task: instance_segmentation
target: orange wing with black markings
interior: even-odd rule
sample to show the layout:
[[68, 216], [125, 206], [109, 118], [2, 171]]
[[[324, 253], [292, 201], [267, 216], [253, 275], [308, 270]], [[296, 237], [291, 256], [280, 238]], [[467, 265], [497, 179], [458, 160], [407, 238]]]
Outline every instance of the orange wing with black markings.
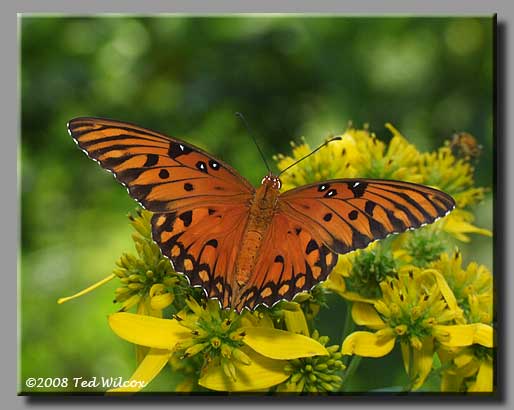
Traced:
[[279, 206], [266, 236], [257, 262], [254, 276], [242, 291], [240, 304], [251, 308], [260, 303], [270, 306], [278, 300], [289, 299], [301, 291], [308, 290], [321, 281], [325, 280], [337, 262], [337, 254], [344, 254], [367, 246], [372, 242], [394, 233], [399, 233], [428, 224], [445, 215], [455, 206], [454, 200], [448, 195], [440, 191], [426, 186], [399, 181], [362, 179], [339, 179], [300, 187], [283, 193], [279, 198]]
[[249, 201], [253, 196], [254, 188], [231, 167], [191, 144], [132, 124], [110, 120], [94, 118], [76, 118], [68, 123], [68, 131], [79, 147], [90, 157], [101, 164], [103, 168], [112, 172], [117, 180], [127, 187], [129, 194], [147, 209], [153, 212], [171, 212], [178, 208], [204, 205], [208, 203], [229, 203]]
[[391, 180], [355, 179], [341, 179], [312, 184], [291, 190], [281, 195], [281, 210], [293, 220], [302, 221], [314, 235], [333, 251], [342, 254], [365, 247], [371, 242], [393, 233], [399, 233], [431, 223], [448, 213], [455, 205], [454, 199], [440, 190], [417, 184]]
[[170, 258], [176, 271], [186, 274], [192, 284], [202, 286], [209, 297], [216, 297], [227, 307], [231, 296], [231, 276], [248, 216], [249, 204], [255, 191], [253, 187], [231, 167], [192, 145], [180, 140], [134, 125], [111, 120], [92, 118], [77, 118], [68, 123], [69, 132], [77, 144], [88, 156], [113, 173], [116, 179], [126, 187], [130, 195], [145, 208], [155, 213], [152, 219], [152, 235], [164, 255]]
[[159, 245], [163, 254], [170, 258], [176, 271], [186, 274], [192, 286], [201, 286], [209, 298], [217, 298], [224, 307], [231, 306], [233, 281], [231, 274], [234, 270], [248, 216], [248, 209], [240, 205], [230, 205], [222, 204], [196, 208], [170, 213], [155, 213], [152, 218], [152, 236]]

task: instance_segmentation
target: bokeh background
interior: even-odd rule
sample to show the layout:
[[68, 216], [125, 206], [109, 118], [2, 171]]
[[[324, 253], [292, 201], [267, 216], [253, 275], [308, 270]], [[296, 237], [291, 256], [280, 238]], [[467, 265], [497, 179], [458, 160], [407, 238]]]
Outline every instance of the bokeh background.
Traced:
[[[484, 149], [476, 168], [477, 184], [492, 189], [493, 145], [493, 21], [491, 17], [469, 18], [243, 17], [57, 17], [26, 16], [20, 17], [21, 135], [19, 150], [21, 176], [20, 335], [20, 382], [27, 377], [65, 377], [122, 376], [127, 379], [135, 367], [133, 347], [111, 333], [105, 317], [117, 309], [112, 303], [115, 281], [84, 297], [60, 306], [55, 300], [73, 293], [108, 275], [121, 252], [133, 248], [126, 214], [137, 205], [114, 179], [78, 150], [66, 131], [67, 120], [79, 116], [98, 116], [128, 121], [192, 141], [231, 164], [256, 185], [266, 172], [261, 158], [235, 112], [243, 112], [267, 157], [290, 150], [289, 142], [303, 137], [314, 146], [330, 135], [343, 132], [351, 120], [356, 127], [366, 123], [385, 141], [390, 137], [383, 124], [390, 121], [421, 150], [434, 150], [456, 131], [472, 132]], [[376, 389], [405, 382], [398, 351], [382, 359], [364, 359], [351, 387], [354, 391]], [[329, 308], [322, 311], [317, 327], [338, 343], [343, 323], [342, 304], [334, 297]], [[475, 237], [464, 253], [492, 268], [492, 239]], [[492, 229], [492, 191], [477, 209], [477, 226]], [[166, 390], [172, 376], [167, 369], [150, 385], [153, 390]]]

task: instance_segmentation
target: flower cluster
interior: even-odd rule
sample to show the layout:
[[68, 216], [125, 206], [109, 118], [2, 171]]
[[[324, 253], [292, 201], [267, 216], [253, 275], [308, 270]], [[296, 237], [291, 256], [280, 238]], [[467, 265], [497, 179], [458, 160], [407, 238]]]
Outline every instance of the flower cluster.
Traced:
[[[139, 210], [130, 218], [136, 254], [123, 253], [111, 275], [73, 296], [60, 299], [59, 303], [73, 299], [113, 280], [120, 281], [113, 294], [119, 311], [108, 316], [108, 324], [116, 335], [136, 346], [135, 369], [131, 379], [149, 383], [167, 366], [182, 379], [169, 387], [170, 391], [181, 392], [215, 391], [320, 394], [343, 391], [357, 373], [360, 357], [381, 358], [399, 346], [407, 379], [403, 390], [423, 389], [428, 378], [436, 378], [439, 391], [493, 391], [494, 324], [492, 274], [485, 266], [472, 262], [463, 267], [463, 256], [453, 242], [471, 240], [470, 234], [492, 235], [490, 231], [473, 225], [473, 209], [484, 197], [487, 189], [475, 187], [470, 157], [456, 157], [449, 142], [435, 152], [421, 153], [391, 125], [386, 124], [392, 135], [389, 143], [382, 142], [366, 127], [362, 129], [349, 128], [338, 138], [332, 138], [320, 152], [307, 158], [282, 175], [284, 190], [321, 180], [352, 177], [392, 179], [421, 183], [441, 189], [455, 198], [457, 207], [451, 214], [428, 226], [384, 239], [363, 249], [339, 256], [337, 265], [327, 280], [310, 291], [297, 294], [292, 301], [282, 301], [269, 308], [262, 306], [253, 311], [245, 310], [241, 313], [221, 309], [217, 300], [208, 300], [200, 289], [191, 287], [184, 276], [175, 272], [169, 260], [163, 256], [151, 236], [151, 212]], [[318, 325], [326, 313], [343, 328], [342, 336], [328, 347], [329, 337], [319, 334]], [[282, 170], [312, 151], [306, 142], [292, 145], [292, 156], [276, 155], [277, 167]], [[346, 319], [330, 305], [334, 293], [346, 304]], [[110, 390], [108, 394], [125, 394], [140, 391], [141, 383]]]
[[[421, 389], [430, 374], [439, 378], [441, 391], [493, 391], [493, 367], [492, 274], [485, 266], [472, 262], [466, 268], [462, 268], [462, 255], [457, 247], [453, 252], [452, 238], [465, 242], [471, 241], [469, 234], [493, 235], [490, 231], [473, 225], [474, 216], [472, 210], [484, 197], [487, 189], [474, 186], [473, 167], [470, 156], [460, 157], [454, 155], [449, 141], [435, 152], [421, 153], [392, 126], [386, 124], [393, 136], [387, 145], [366, 129], [348, 128], [340, 140], [335, 139], [313, 159], [309, 158], [283, 177], [284, 182], [290, 189], [307, 183], [314, 167], [321, 169], [326, 163], [330, 178], [350, 178], [357, 177], [396, 179], [420, 183], [443, 190], [455, 198], [457, 207], [449, 215], [430, 225], [376, 242], [364, 249], [340, 256], [338, 264], [322, 287], [341, 296], [347, 301], [351, 319], [345, 326], [342, 354], [353, 357], [347, 370], [355, 368], [360, 357], [381, 357], [389, 354], [396, 345], [400, 346], [408, 381], [405, 389]], [[294, 147], [292, 157], [280, 155], [276, 157], [280, 170], [312, 150], [306, 143]], [[339, 168], [333, 168], [333, 162], [339, 162]]]

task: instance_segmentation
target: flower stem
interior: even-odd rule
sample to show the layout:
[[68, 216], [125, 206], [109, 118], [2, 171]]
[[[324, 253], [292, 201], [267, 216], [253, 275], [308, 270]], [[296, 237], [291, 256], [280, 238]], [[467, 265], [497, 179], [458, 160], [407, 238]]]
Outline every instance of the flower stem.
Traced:
[[355, 372], [359, 365], [361, 361], [362, 357], [360, 356], [356, 356], [354, 355], [347, 369], [344, 374], [343, 380], [341, 386], [342, 391], [345, 391], [346, 389], [345, 387], [348, 381]]
[[[345, 320], [342, 334], [342, 338], [341, 343], [343, 343], [347, 336], [355, 330], [355, 324], [353, 321], [351, 314], [352, 306], [351, 302], [347, 302], [346, 305], [346, 309]], [[343, 362], [346, 366], [347, 365], [349, 360], [349, 357], [345, 357], [343, 358]]]
[[409, 345], [409, 356], [408, 377], [408, 382], [404, 388], [404, 391], [409, 391], [411, 390], [413, 385], [414, 385], [413, 375], [414, 369], [414, 354], [412, 345]]

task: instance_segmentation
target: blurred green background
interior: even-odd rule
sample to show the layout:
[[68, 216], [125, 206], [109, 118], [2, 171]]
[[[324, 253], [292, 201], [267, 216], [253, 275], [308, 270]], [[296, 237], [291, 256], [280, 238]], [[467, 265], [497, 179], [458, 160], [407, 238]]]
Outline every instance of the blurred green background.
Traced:
[[[73, 293], [108, 275], [122, 251], [133, 250], [126, 214], [137, 205], [114, 179], [78, 150], [66, 131], [67, 120], [79, 116], [99, 116], [133, 122], [196, 143], [233, 166], [256, 185], [266, 171], [253, 143], [234, 112], [243, 112], [269, 160], [277, 152], [289, 153], [289, 142], [303, 136], [314, 146], [331, 134], [343, 132], [351, 119], [356, 127], [366, 123], [385, 141], [390, 137], [383, 124], [391, 122], [422, 151], [436, 149], [455, 131], [469, 131], [484, 148], [476, 172], [478, 185], [492, 187], [493, 156], [492, 137], [492, 89], [493, 83], [492, 18], [432, 18], [258, 17], [63, 17], [22, 16], [19, 21], [21, 40], [21, 142], [20, 147], [22, 224], [20, 300], [21, 323], [20, 380], [31, 377], [129, 376], [135, 367], [133, 348], [110, 332], [105, 316], [117, 309], [112, 303], [114, 282], [82, 298], [59, 306], [55, 300]], [[397, 352], [385, 358], [364, 360], [352, 386], [357, 390], [375, 389], [401, 383], [404, 377]], [[334, 296], [330, 310], [322, 311], [318, 328], [338, 343], [344, 315], [342, 303]], [[492, 239], [474, 237], [471, 245], [464, 246], [465, 254], [492, 268]], [[477, 209], [477, 225], [490, 229], [492, 225], [491, 193]], [[151, 386], [154, 390], [166, 389], [170, 374], [163, 373]]]

